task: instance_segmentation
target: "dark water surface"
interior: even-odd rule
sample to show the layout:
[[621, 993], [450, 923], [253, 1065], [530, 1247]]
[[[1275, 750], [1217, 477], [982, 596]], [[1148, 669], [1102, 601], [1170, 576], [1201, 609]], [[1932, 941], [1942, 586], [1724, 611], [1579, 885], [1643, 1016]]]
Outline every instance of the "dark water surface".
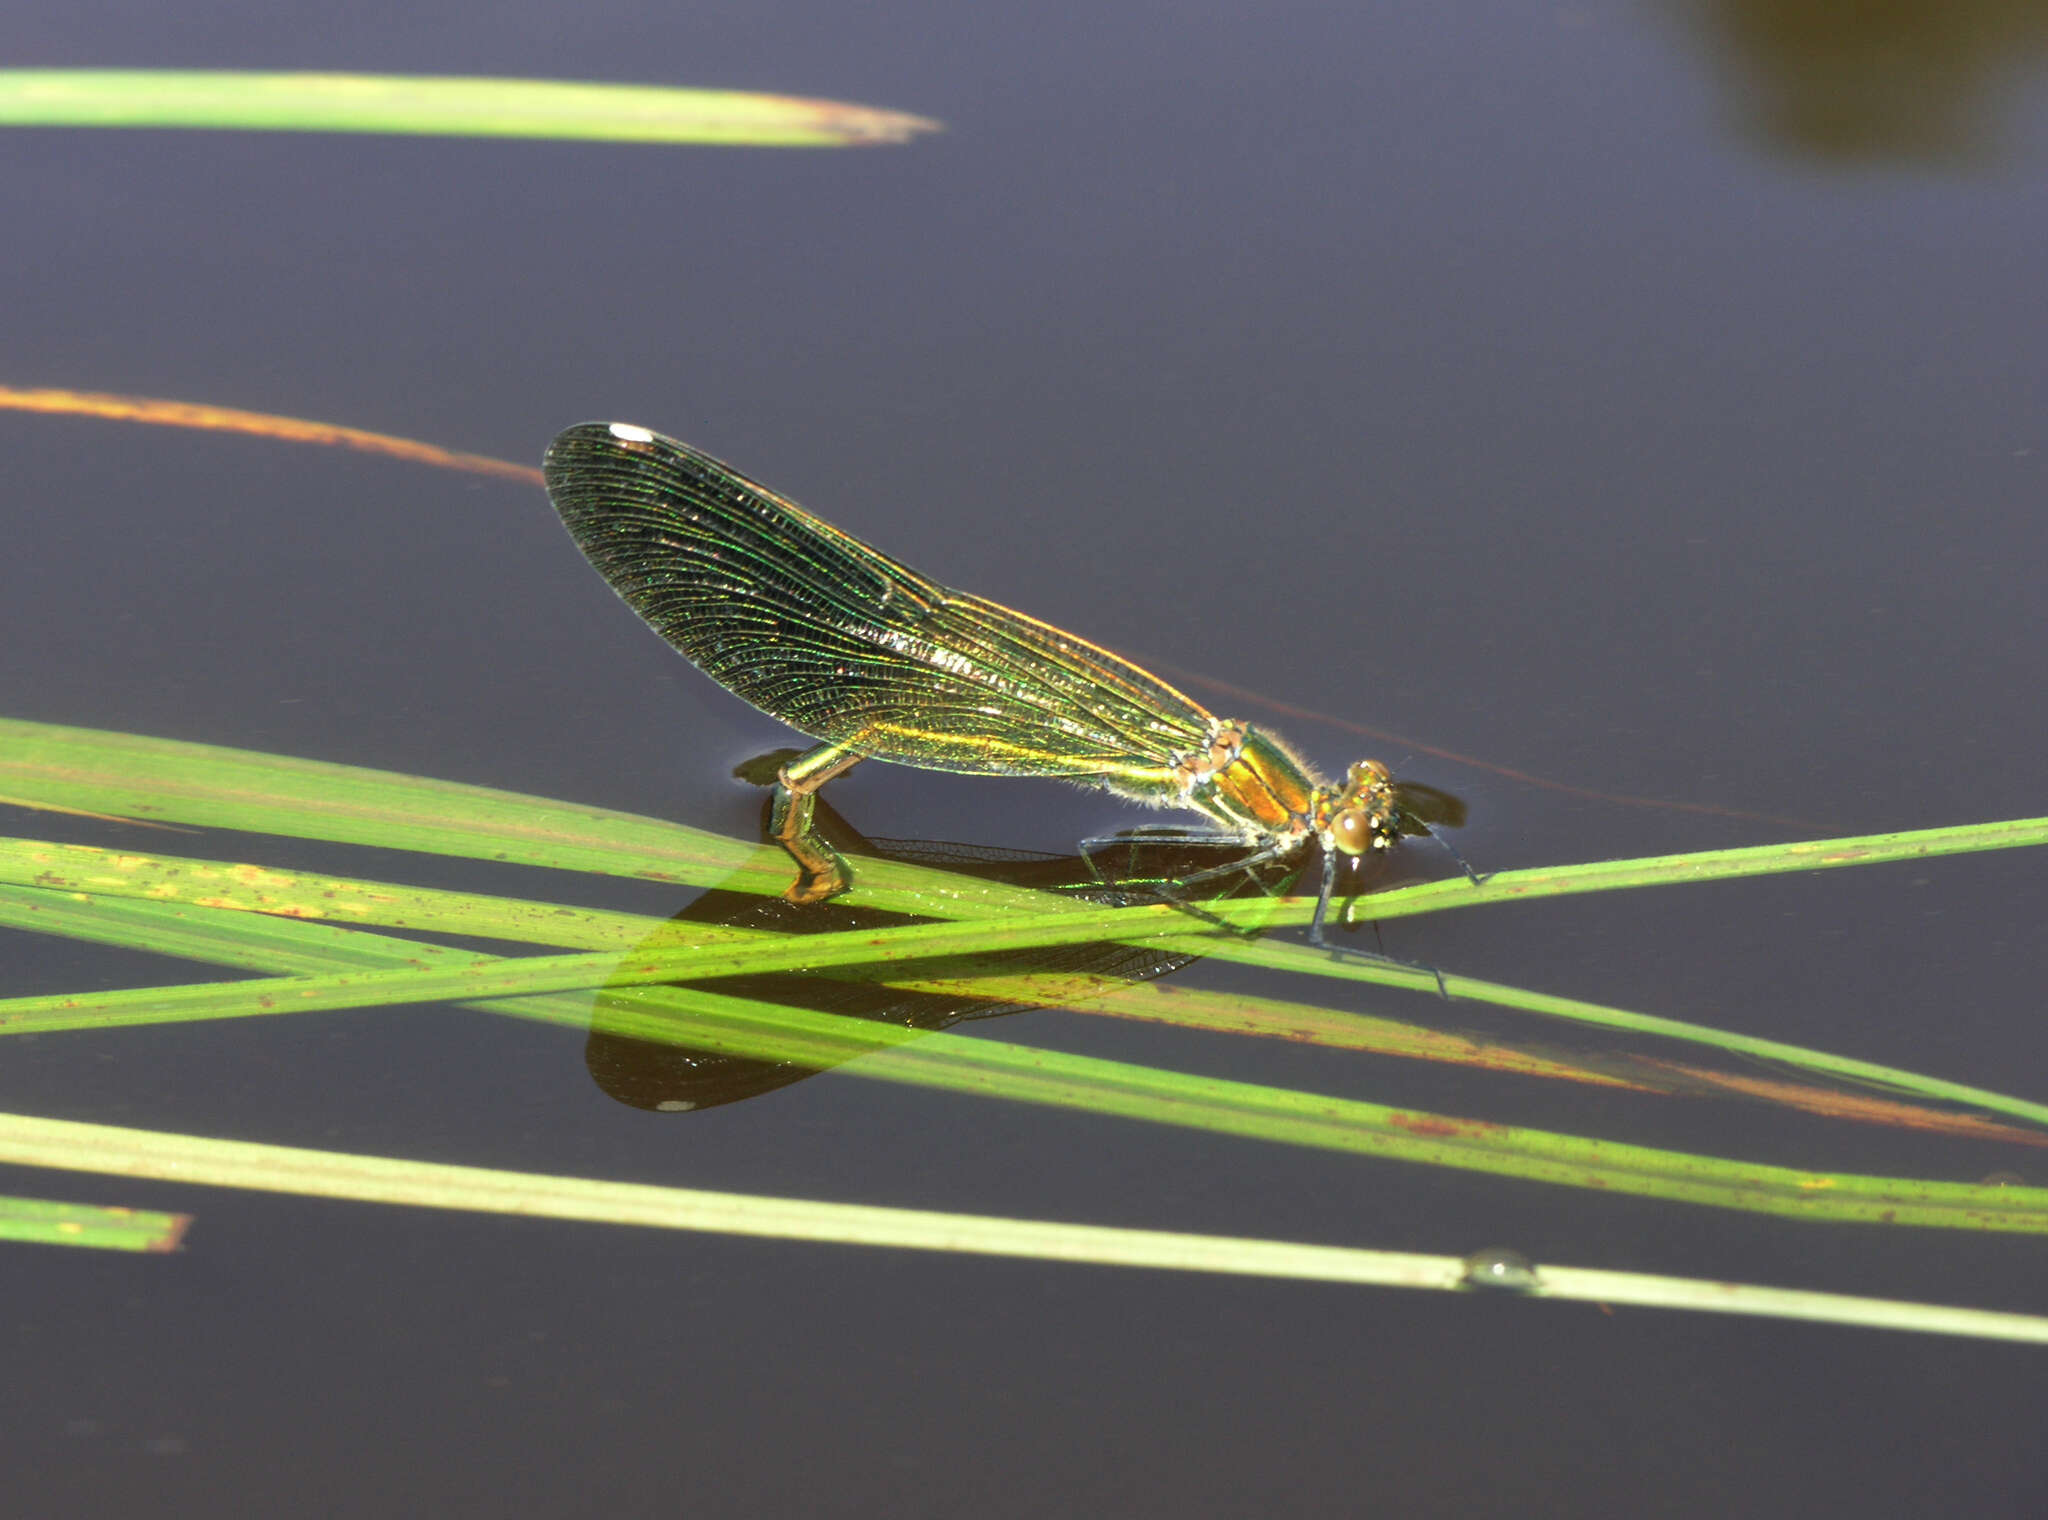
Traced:
[[[16, 28], [12, 64], [342, 68], [614, 78], [827, 95], [937, 116], [947, 133], [903, 148], [811, 153], [244, 135], [14, 131], [0, 138], [1, 383], [155, 394], [325, 419], [531, 462], [566, 423], [619, 415], [695, 441], [927, 571], [1166, 666], [1410, 737], [1372, 740], [1189, 684], [1215, 708], [1276, 726], [1328, 770], [1368, 752], [1471, 801], [1465, 851], [1489, 868], [1769, 841], [1785, 826], [1575, 799], [1428, 754], [1426, 744], [1594, 789], [1787, 816], [1841, 834], [2048, 812], [2042, 708], [2048, 433], [2048, 5], [1901, 3], [1844, 23], [1825, 5], [1594, 3], [1559, 6], [967, 6], [77, 7]], [[1704, 1317], [937, 1257], [512, 1221], [14, 1171], [0, 1191], [193, 1210], [199, 1223], [175, 1259], [13, 1248], [0, 1336], [9, 1512], [551, 1515], [2039, 1514], [2041, 1351]], [[536, 489], [256, 440], [0, 413], [11, 552], [0, 566], [0, 712], [450, 777], [747, 831], [759, 802], [728, 768], [790, 738], [665, 651], [588, 572]], [[2039, 1241], [1767, 1220], [1206, 1137], [829, 1075], [711, 1113], [653, 1116], [610, 1102], [583, 1071], [581, 1037], [439, 1008], [6, 1041], [5, 1109], [424, 1159], [864, 1202], [1457, 1253], [1500, 1242], [1546, 1260], [2048, 1311]], [[1449, 969], [1819, 1046], [2038, 1097], [2048, 1090], [2039, 858], [2017, 853], [1393, 922], [1387, 948]], [[2048, 1173], [2032, 1152], [1834, 1127], [1756, 1107], [1623, 1099], [1044, 1011], [993, 1026], [1002, 1039], [1375, 1100], [1799, 1165], [1949, 1177]], [[834, 794], [867, 831], [1055, 849], [1134, 818], [1111, 798], [867, 766]], [[7, 933], [8, 992], [183, 981], [190, 967]], [[675, 913], [688, 895], [443, 862], [419, 880]], [[401, 861], [220, 835], [173, 847], [375, 876]], [[1360, 1007], [1528, 1034], [1526, 1022], [1341, 989]], [[1204, 964], [1186, 986], [1270, 985]]]

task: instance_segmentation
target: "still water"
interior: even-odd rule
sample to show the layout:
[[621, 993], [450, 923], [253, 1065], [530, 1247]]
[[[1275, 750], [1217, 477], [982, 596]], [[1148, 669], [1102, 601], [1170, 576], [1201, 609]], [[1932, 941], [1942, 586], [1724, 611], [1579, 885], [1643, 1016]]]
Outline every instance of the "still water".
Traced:
[[[9, 295], [0, 384], [132, 392], [309, 416], [532, 463], [567, 423], [619, 416], [692, 440], [916, 566], [1124, 651], [1336, 771], [1364, 750], [1471, 803], [1460, 846], [1486, 869], [1764, 842], [1793, 832], [1850, 833], [2041, 814], [2048, 414], [2048, 5], [2002, 0], [1876, 6], [1595, 2], [1533, 7], [558, 6], [325, 11], [96, 5], [24, 23], [11, 63], [372, 70], [632, 79], [836, 97], [938, 117], [947, 131], [904, 147], [815, 153], [181, 133], [12, 132], [0, 139], [0, 261]], [[973, 1260], [434, 1214], [19, 1171], [3, 1190], [195, 1212], [174, 1259], [12, 1248], [3, 1451], [17, 1513], [1016, 1515], [2038, 1513], [2040, 1352], [1923, 1338], [1594, 1308]], [[410, 771], [751, 832], [760, 802], [730, 767], [792, 738], [664, 649], [590, 574], [537, 489], [251, 439], [0, 413], [11, 552], [0, 566], [0, 713]], [[708, 1113], [653, 1114], [612, 1102], [588, 1077], [580, 1037], [434, 1007], [8, 1041], [0, 1081], [6, 1110], [480, 1165], [961, 1211], [1635, 1268], [2042, 1312], [2048, 1275], [2031, 1239], [1792, 1223], [1194, 1135], [829, 1075]], [[1386, 949], [1450, 970], [1743, 1030], [2038, 1097], [2048, 1085], [2038, 859], [2013, 853], [1389, 922]], [[1757, 1106], [1656, 1102], [1043, 1011], [1003, 1021], [1003, 1039], [1221, 1076], [1794, 1165], [1971, 1179], [1997, 1169], [2048, 1180], [2030, 1151], [1843, 1128]], [[1114, 798], [866, 765], [832, 796], [868, 832], [1050, 850], [1137, 820]], [[547, 874], [216, 836], [173, 848], [536, 897], [566, 890]], [[180, 982], [185, 965], [6, 933], [7, 993]], [[1503, 1015], [1357, 992], [1358, 1008], [1559, 1040]], [[688, 895], [622, 883], [579, 888], [597, 905], [672, 915]], [[1595, 791], [1723, 811], [1648, 809], [1537, 787], [1440, 751]], [[1187, 986], [1273, 987], [1203, 963]]]

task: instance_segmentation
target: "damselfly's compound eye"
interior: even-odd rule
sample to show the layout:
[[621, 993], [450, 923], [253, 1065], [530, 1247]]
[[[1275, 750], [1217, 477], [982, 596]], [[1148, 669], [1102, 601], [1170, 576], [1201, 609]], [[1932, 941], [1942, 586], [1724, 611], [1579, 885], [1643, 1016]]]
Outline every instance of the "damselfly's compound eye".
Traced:
[[1342, 853], [1354, 856], [1361, 855], [1376, 847], [1379, 842], [1378, 819], [1363, 809], [1347, 808], [1338, 812], [1332, 819], [1329, 826], [1332, 843]]

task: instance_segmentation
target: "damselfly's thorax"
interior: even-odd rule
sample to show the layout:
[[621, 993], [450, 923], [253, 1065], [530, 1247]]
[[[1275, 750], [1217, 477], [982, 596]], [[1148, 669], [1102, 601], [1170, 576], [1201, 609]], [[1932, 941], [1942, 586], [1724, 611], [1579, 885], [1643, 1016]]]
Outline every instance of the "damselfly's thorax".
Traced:
[[1388, 848], [1402, 835], [1404, 814], [1399, 788], [1384, 765], [1370, 760], [1354, 763], [1341, 786], [1324, 782], [1280, 741], [1240, 721], [1219, 720], [1206, 747], [1177, 758], [1174, 769], [1183, 802], [1250, 839], [1276, 842], [1302, 839], [1312, 834], [1328, 849], [1353, 857]]
[[1183, 803], [1250, 839], [1273, 840], [1301, 837], [1314, 828], [1313, 814], [1322, 785], [1305, 764], [1282, 744], [1247, 724], [1232, 720], [1217, 721], [1207, 747], [1175, 758], [1174, 771]]

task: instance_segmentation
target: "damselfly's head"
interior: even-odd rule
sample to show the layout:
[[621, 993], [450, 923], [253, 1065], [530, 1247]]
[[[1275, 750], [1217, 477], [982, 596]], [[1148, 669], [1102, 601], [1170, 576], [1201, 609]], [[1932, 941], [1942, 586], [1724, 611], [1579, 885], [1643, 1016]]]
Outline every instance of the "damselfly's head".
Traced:
[[[1324, 848], [1349, 857], [1363, 857], [1390, 849], [1400, 838], [1413, 833], [1430, 834], [1449, 847], [1435, 832], [1435, 827], [1461, 827], [1467, 814], [1463, 802], [1450, 794], [1419, 783], [1395, 780], [1382, 763], [1365, 759], [1351, 766], [1343, 786], [1324, 788], [1317, 797], [1313, 822]], [[1451, 851], [1469, 877], [1473, 872]]]
[[1396, 785], [1386, 767], [1377, 761], [1363, 760], [1352, 765], [1342, 787], [1324, 788], [1317, 797], [1313, 823], [1324, 847], [1354, 858], [1389, 849], [1401, 836], [1403, 819]]

